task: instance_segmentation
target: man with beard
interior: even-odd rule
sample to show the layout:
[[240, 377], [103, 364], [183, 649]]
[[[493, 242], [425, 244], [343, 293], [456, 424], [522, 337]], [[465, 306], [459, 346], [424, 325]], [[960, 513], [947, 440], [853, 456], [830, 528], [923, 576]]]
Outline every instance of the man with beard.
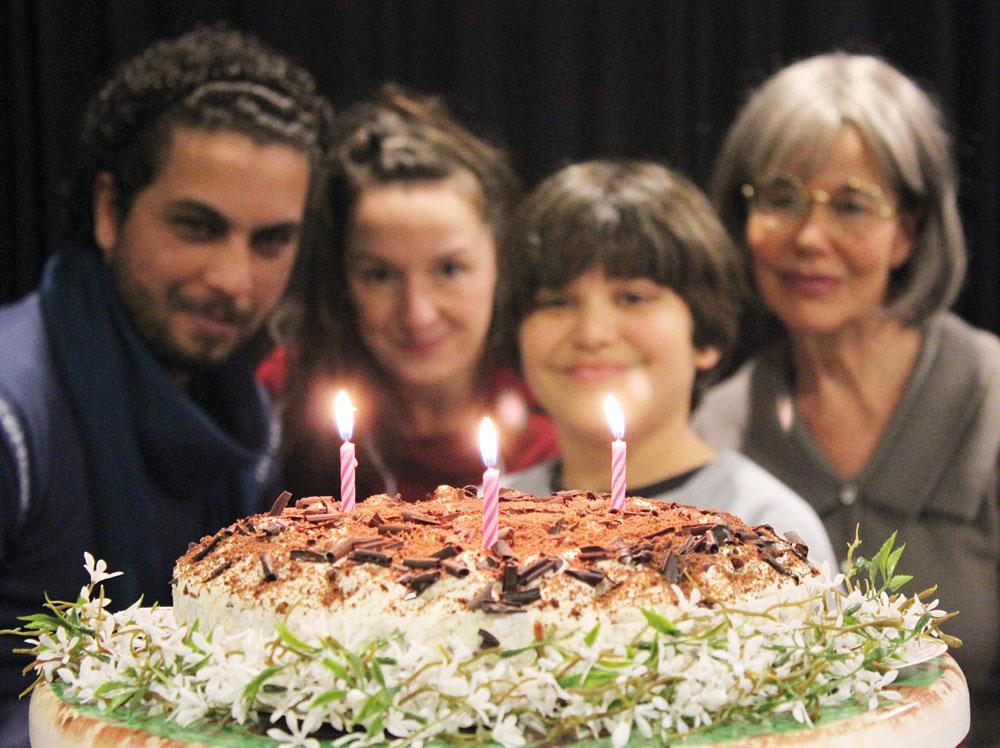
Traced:
[[[273, 502], [278, 488], [274, 463], [279, 434], [269, 404], [256, 384], [244, 350], [282, 296], [296, 262], [332, 126], [332, 113], [310, 74], [246, 35], [217, 25], [157, 43], [123, 66], [89, 104], [82, 131], [78, 166], [68, 192], [68, 226], [74, 242], [48, 260], [39, 290], [0, 312], [0, 630], [18, 626], [17, 617], [39, 612], [44, 598], [73, 601], [87, 578], [83, 568], [85, 551], [125, 574], [105, 584], [117, 608], [135, 602], [169, 604], [172, 564], [189, 543]], [[27, 745], [27, 702], [16, 697], [33, 680], [20, 674], [28, 659], [10, 652], [19, 643], [7, 636], [0, 650], [0, 746]]]

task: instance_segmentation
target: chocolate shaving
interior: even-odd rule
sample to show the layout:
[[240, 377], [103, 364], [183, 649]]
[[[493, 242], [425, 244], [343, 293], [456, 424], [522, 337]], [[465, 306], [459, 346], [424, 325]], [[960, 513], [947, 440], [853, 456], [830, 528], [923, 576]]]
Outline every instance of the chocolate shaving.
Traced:
[[385, 523], [385, 522], [376, 511], [367, 523], [369, 527], [377, 527]]
[[361, 563], [372, 563], [378, 565], [387, 567], [391, 565], [392, 560], [391, 556], [375, 551], [362, 549], [352, 550], [348, 557], [351, 560]]
[[326, 497], [314, 496], [307, 497], [302, 497], [295, 502], [297, 507], [307, 508], [317, 503], [326, 503]]
[[499, 647], [500, 644], [498, 639], [492, 634], [484, 629], [479, 629], [478, 632], [481, 638], [480, 649], [491, 649]]
[[311, 562], [324, 562], [328, 560], [326, 554], [310, 550], [302, 549], [294, 549], [290, 551], [290, 558], [293, 560], [297, 560]]
[[261, 528], [268, 534], [273, 536], [282, 532], [286, 527], [283, 523], [273, 520], [268, 520]]
[[233, 562], [231, 560], [227, 560], [217, 566], [208, 576], [205, 581], [211, 581], [219, 576], [229, 568], [231, 567]]
[[649, 540], [668, 534], [673, 534], [676, 532], [676, 528], [672, 527], [668, 527], [643, 537]]
[[696, 523], [698, 524], [686, 525], [681, 528], [681, 531], [691, 535], [702, 535], [710, 530], [711, 525], [704, 523]]
[[256, 533], [256, 529], [248, 517], [237, 523], [237, 531], [244, 535], [252, 535]]
[[413, 558], [407, 558], [402, 561], [403, 565], [410, 568], [419, 569], [435, 569], [441, 567], [441, 560], [437, 558], [425, 558], [415, 557]]
[[414, 575], [407, 580], [406, 584], [417, 596], [426, 589], [439, 580], [441, 575], [439, 571], [434, 571], [418, 575]]
[[264, 576], [264, 582], [271, 582], [276, 581], [277, 577], [273, 569], [273, 563], [270, 554], [266, 553], [260, 554], [260, 559]]
[[694, 546], [693, 549], [696, 552], [703, 552], [713, 554], [719, 550], [719, 545], [712, 532], [705, 532]]
[[601, 583], [605, 578], [604, 572], [598, 569], [576, 569], [572, 568], [566, 570], [565, 574], [584, 582], [590, 586], [595, 587]]
[[522, 605], [529, 604], [541, 599], [541, 590], [537, 588], [529, 588], [531, 589], [514, 590], [502, 593], [500, 597], [500, 602], [505, 604], [516, 605]]
[[607, 549], [600, 546], [587, 546], [580, 549], [579, 558], [582, 561], [587, 561], [602, 560], [610, 557], [610, 553]]
[[746, 530], [738, 529], [735, 531], [735, 535], [739, 540], [744, 542], [757, 540], [760, 537], [758, 533], [757, 533], [752, 530]]
[[498, 601], [486, 601], [482, 603], [481, 608], [485, 613], [492, 614], [508, 614], [521, 613], [525, 612], [523, 607], [510, 604]]
[[774, 554], [769, 548], [764, 548], [762, 551], [766, 562], [770, 565], [777, 571], [782, 574], [793, 578], [796, 582], [800, 581], [798, 575], [783, 566]]
[[478, 496], [478, 490], [476, 486], [472, 485], [467, 485], [458, 490], [460, 497], [468, 499], [475, 498]]
[[493, 601], [493, 582], [487, 584], [478, 591], [469, 602], [467, 605], [467, 609], [474, 610], [483, 607], [484, 605]]
[[402, 532], [410, 530], [406, 525], [390, 524], [380, 524], [377, 529], [379, 535], [388, 535]]
[[432, 525], [439, 525], [440, 521], [435, 517], [417, 512], [407, 510], [403, 510], [401, 513], [403, 520], [419, 524]]
[[711, 533], [718, 545], [731, 544], [735, 542], [733, 533], [727, 525], [720, 523], [716, 523], [710, 530]]
[[502, 593], [506, 593], [515, 589], [518, 583], [518, 574], [516, 566], [510, 563], [505, 563], [503, 568], [502, 577]]
[[802, 559], [807, 561], [809, 548], [808, 547], [801, 537], [795, 531], [789, 531], [784, 533], [785, 538], [790, 542], [794, 553]]
[[681, 573], [679, 560], [673, 551], [669, 551], [660, 570], [661, 575], [666, 579], [668, 583], [674, 584], [679, 583], [682, 577]]
[[549, 557], [543, 557], [520, 572], [518, 576], [518, 585], [523, 586], [535, 580], [554, 568], [556, 564], [556, 560]]
[[208, 545], [198, 552], [192, 558], [193, 562], [198, 562], [202, 560], [217, 547], [221, 540], [220, 536], [216, 535]]
[[556, 535], [561, 533], [566, 525], [566, 519], [561, 517], [557, 520], [553, 526], [549, 528], [548, 533], [550, 535]]
[[623, 562], [629, 562], [635, 564], [642, 564], [651, 562], [653, 559], [652, 547], [634, 547], [629, 549], [620, 557]]
[[355, 538], [348, 537], [338, 540], [326, 553], [328, 557], [332, 557], [331, 560], [336, 561], [348, 555], [354, 548], [356, 542]]
[[332, 512], [309, 514], [307, 514], [303, 517], [310, 522], [317, 522], [331, 520], [343, 520], [343, 515], [340, 511]]
[[437, 551], [431, 554], [432, 557], [440, 559], [448, 559], [457, 556], [461, 552], [461, 548], [454, 544], [447, 544]]
[[505, 541], [501, 539], [498, 539], [491, 549], [496, 555], [502, 559], [514, 559], [516, 556]]
[[277, 497], [268, 514], [271, 516], [280, 516], [284, 511], [292, 495], [289, 491], [284, 491]]
[[451, 575], [460, 578], [467, 576], [470, 570], [462, 564], [455, 562], [446, 560], [440, 563], [445, 571]]

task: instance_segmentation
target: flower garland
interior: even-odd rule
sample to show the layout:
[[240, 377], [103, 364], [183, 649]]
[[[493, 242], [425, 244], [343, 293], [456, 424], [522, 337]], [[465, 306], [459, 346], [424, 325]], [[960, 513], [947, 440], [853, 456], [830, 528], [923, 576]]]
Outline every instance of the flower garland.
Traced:
[[163, 717], [180, 725], [203, 723], [261, 726], [278, 745], [320, 748], [320, 730], [336, 734], [322, 743], [335, 746], [422, 746], [442, 739], [452, 744], [494, 743], [513, 748], [537, 742], [609, 735], [613, 748], [621, 748], [635, 735], [664, 743], [721, 723], [753, 723], [788, 712], [799, 724], [810, 725], [827, 709], [850, 702], [875, 709], [880, 701], [901, 698], [891, 687], [899, 664], [913, 660], [915, 649], [961, 644], [938, 629], [950, 615], [938, 610], [931, 589], [908, 598], [895, 591], [910, 578], [895, 572], [902, 547], [894, 549], [895, 533], [872, 559], [852, 559], [859, 540], [849, 547], [847, 574], [806, 580], [791, 591], [739, 607], [701, 605], [697, 590], [667, 611], [642, 610], [644, 622], [630, 627], [602, 622], [587, 631], [564, 624], [531, 633], [513, 649], [486, 642], [475, 648], [453, 636], [444, 645], [425, 646], [400, 632], [373, 640], [362, 625], [334, 630], [326, 619], [304, 634], [278, 624], [273, 632], [245, 631], [235, 635], [215, 634], [177, 623], [170, 608], [132, 606], [112, 614], [100, 583], [119, 574], [85, 553], [85, 567], [90, 579], [75, 603], [46, 601], [47, 612], [23, 618], [26, 626], [10, 633], [26, 636], [40, 680], [59, 683], [63, 700], [96, 705], [108, 715]]

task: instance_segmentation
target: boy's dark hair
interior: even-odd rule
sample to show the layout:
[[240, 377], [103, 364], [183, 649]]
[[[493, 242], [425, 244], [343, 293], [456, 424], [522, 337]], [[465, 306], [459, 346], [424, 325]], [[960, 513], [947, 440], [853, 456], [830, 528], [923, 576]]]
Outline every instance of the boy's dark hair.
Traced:
[[275, 143], [291, 146], [308, 154], [314, 166], [321, 162], [330, 147], [333, 125], [333, 110], [325, 98], [317, 93], [314, 79], [307, 70], [271, 50], [253, 36], [218, 25], [200, 27], [177, 38], [158, 41], [120, 67], [88, 105], [82, 127], [76, 165], [67, 188], [66, 227], [71, 236], [89, 247], [93, 242], [93, 192], [96, 176], [103, 171], [112, 175], [119, 215], [126, 216], [137, 193], [155, 179], [175, 126], [189, 126], [210, 131], [242, 133], [260, 144]]
[[[523, 319], [533, 311], [537, 292], [544, 288], [560, 289], [591, 268], [600, 267], [610, 278], [648, 278], [675, 291], [689, 307], [694, 321], [693, 342], [697, 348], [716, 347], [722, 355], [723, 366], [736, 341], [745, 288], [738, 251], [703, 193], [692, 182], [663, 166], [651, 162], [598, 160], [572, 165], [547, 178], [521, 203], [506, 239], [510, 287], [518, 290], [505, 303], [507, 328], [515, 333]], [[696, 380], [696, 394], [710, 382], [711, 372], [700, 372]]]

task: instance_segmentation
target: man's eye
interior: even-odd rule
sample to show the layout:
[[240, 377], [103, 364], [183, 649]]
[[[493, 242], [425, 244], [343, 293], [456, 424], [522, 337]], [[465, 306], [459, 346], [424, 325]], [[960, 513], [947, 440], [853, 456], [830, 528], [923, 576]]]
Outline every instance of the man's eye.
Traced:
[[215, 240], [224, 234], [226, 227], [219, 222], [200, 217], [182, 216], [174, 216], [169, 221], [178, 235], [187, 241], [202, 243]]
[[254, 252], [263, 257], [277, 257], [294, 244], [297, 238], [297, 232], [295, 228], [285, 226], [266, 229], [258, 232], [253, 236], [251, 241]]

